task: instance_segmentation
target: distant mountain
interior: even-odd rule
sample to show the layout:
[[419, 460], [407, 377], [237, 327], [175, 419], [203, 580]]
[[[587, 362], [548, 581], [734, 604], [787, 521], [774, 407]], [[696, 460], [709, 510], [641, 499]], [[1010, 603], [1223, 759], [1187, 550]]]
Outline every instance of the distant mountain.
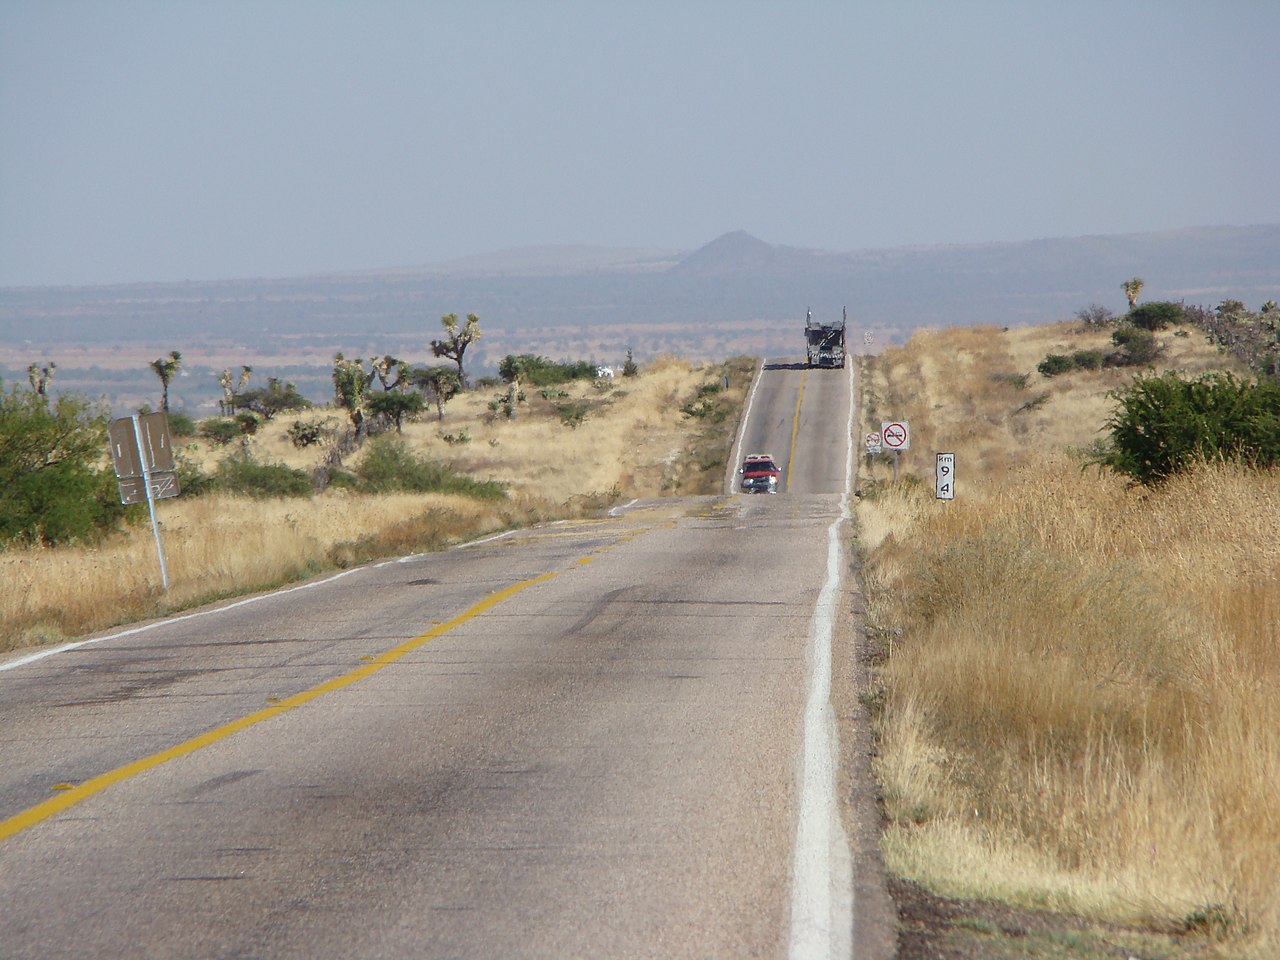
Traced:
[[196, 363], [265, 365], [305, 356], [320, 384], [335, 349], [356, 355], [391, 352], [423, 363], [442, 314], [475, 312], [485, 334], [472, 351], [478, 365], [492, 365], [509, 351], [617, 359], [631, 346], [639, 358], [665, 351], [707, 357], [749, 352], [777, 356], [797, 353], [798, 327], [809, 308], [817, 318], [834, 317], [847, 306], [853, 330], [871, 332], [876, 345], [903, 341], [916, 327], [976, 324], [1029, 325], [1064, 319], [1093, 302], [1124, 312], [1123, 280], [1144, 277], [1143, 300], [1170, 299], [1212, 305], [1231, 296], [1253, 307], [1280, 296], [1280, 225], [1202, 227], [1155, 233], [1044, 239], [1034, 241], [830, 252], [774, 245], [741, 230], [728, 233], [693, 251], [572, 246], [524, 248], [417, 267], [292, 279], [121, 285], [108, 287], [0, 289], [0, 378], [24, 380], [27, 363], [50, 358], [59, 362], [58, 382], [65, 387], [76, 375], [62, 361], [80, 349], [153, 357], [178, 348], [190, 359], [193, 381], [203, 377]]
[[726, 276], [749, 271], [775, 268], [783, 257], [781, 248], [769, 244], [743, 231], [735, 231], [721, 236], [702, 247], [680, 258], [672, 271], [682, 275], [697, 275], [705, 277]]

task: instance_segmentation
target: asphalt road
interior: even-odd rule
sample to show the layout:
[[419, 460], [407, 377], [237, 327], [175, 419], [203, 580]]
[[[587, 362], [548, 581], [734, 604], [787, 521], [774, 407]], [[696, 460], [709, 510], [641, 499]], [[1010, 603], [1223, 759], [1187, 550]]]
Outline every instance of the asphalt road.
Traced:
[[860, 817], [859, 736], [853, 689], [851, 590], [839, 529], [849, 437], [847, 373], [778, 368], [764, 371], [740, 444], [785, 459], [784, 494], [638, 502], [605, 519], [526, 530], [459, 549], [365, 567], [282, 592], [211, 608], [0, 668], [0, 957], [882, 957], [885, 926], [853, 894], [877, 874], [863, 857], [874, 843]]

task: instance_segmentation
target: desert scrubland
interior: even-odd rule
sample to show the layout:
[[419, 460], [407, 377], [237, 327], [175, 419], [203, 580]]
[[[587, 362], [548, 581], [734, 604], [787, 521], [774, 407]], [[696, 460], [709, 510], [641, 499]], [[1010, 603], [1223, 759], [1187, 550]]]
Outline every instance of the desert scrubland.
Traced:
[[[505, 495], [475, 496], [453, 493], [367, 493], [334, 483], [309, 497], [239, 497], [223, 492], [158, 501], [157, 509], [171, 586], [164, 592], [151, 527], [143, 521], [96, 544], [63, 546], [13, 545], [0, 552], [0, 651], [43, 644], [293, 581], [378, 558], [439, 549], [503, 529], [584, 515], [626, 498], [718, 491], [743, 398], [756, 368], [750, 358], [698, 366], [673, 358], [657, 358], [633, 377], [563, 385], [545, 395], [530, 386], [513, 420], [491, 406], [504, 387], [480, 388], [455, 396], [438, 420], [435, 409], [404, 425], [402, 438], [413, 457], [444, 466], [460, 476], [499, 484]], [[177, 447], [194, 468], [208, 473], [229, 458], [311, 470], [327, 456], [329, 445], [295, 448], [285, 432], [295, 416], [283, 415], [266, 423], [244, 446], [191, 438]], [[348, 416], [342, 409], [317, 409], [300, 415], [341, 429]], [[344, 469], [358, 469], [371, 444], [345, 457]], [[701, 397], [710, 397], [690, 415], [682, 410]]]
[[[865, 697], [875, 719], [886, 819], [883, 847], [888, 869], [942, 896], [994, 900], [1133, 924], [1168, 934], [1156, 956], [1274, 957], [1280, 949], [1280, 585], [1280, 475], [1229, 463], [1203, 463], [1152, 488], [1088, 463], [1120, 389], [1135, 376], [1131, 368], [1077, 370], [1049, 379], [1034, 371], [1046, 354], [1106, 348], [1109, 331], [1072, 322], [1030, 329], [971, 328], [919, 332], [904, 346], [861, 361], [862, 430], [877, 430], [882, 420], [909, 420], [912, 440], [895, 485], [887, 460], [862, 464], [857, 512], [868, 608], [868, 641], [875, 679]], [[1245, 372], [1190, 329], [1161, 331], [1157, 370]], [[945, 506], [933, 496], [934, 453], [956, 453], [957, 498]]]

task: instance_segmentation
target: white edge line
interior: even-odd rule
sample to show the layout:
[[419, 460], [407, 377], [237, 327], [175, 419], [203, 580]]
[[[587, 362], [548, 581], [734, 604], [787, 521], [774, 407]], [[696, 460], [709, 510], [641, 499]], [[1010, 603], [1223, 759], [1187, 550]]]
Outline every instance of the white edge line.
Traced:
[[[514, 529], [486, 537], [453, 546], [448, 549], [454, 550], [465, 549], [481, 545], [503, 539], [511, 536], [521, 531]], [[411, 557], [402, 558], [399, 562], [407, 562], [428, 554], [418, 554]]]
[[[389, 565], [408, 563], [430, 554], [420, 553], [339, 572], [326, 578], [245, 598], [213, 608], [165, 618], [146, 624], [103, 636], [72, 642], [41, 650], [0, 663], [0, 672], [12, 670], [57, 654], [73, 651], [87, 646], [137, 635], [160, 627], [221, 613], [267, 599], [322, 586], [365, 569], [378, 569]], [[462, 549], [487, 543], [514, 535], [518, 530], [510, 530], [489, 537], [457, 545], [450, 549]]]
[[839, 761], [838, 730], [831, 701], [832, 657], [835, 624], [838, 616], [843, 563], [838, 531], [850, 514], [848, 505], [852, 486], [854, 412], [851, 369], [845, 484], [840, 516], [828, 526], [827, 576], [816, 603], [810, 632], [811, 668], [804, 715], [802, 771], [800, 775], [800, 798], [793, 866], [791, 922], [788, 956], [791, 960], [830, 960], [853, 957], [853, 895], [851, 854], [840, 816], [837, 792]]
[[613, 507], [609, 512], [609, 516], [614, 517], [619, 517], [628, 509], [639, 502], [639, 498], [634, 498], [625, 505]]
[[91, 645], [136, 635], [164, 626], [220, 613], [264, 600], [322, 586], [365, 569], [361, 567], [343, 571], [323, 579], [248, 597], [217, 607], [167, 618], [107, 635], [74, 642], [38, 651], [0, 664], [0, 672], [14, 669], [51, 656]]
[[731, 495], [735, 492], [734, 478], [740, 457], [741, 447], [757, 388], [762, 378], [766, 358], [761, 357], [741, 420], [737, 436], [731, 451], [726, 480], [726, 494]]

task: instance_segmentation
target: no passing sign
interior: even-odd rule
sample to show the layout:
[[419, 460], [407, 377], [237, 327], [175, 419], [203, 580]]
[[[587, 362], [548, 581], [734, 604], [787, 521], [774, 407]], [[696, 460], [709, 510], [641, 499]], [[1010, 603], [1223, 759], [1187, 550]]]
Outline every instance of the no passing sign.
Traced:
[[909, 450], [909, 424], [905, 421], [900, 422], [882, 422], [881, 431], [882, 441], [885, 447], [891, 450]]

